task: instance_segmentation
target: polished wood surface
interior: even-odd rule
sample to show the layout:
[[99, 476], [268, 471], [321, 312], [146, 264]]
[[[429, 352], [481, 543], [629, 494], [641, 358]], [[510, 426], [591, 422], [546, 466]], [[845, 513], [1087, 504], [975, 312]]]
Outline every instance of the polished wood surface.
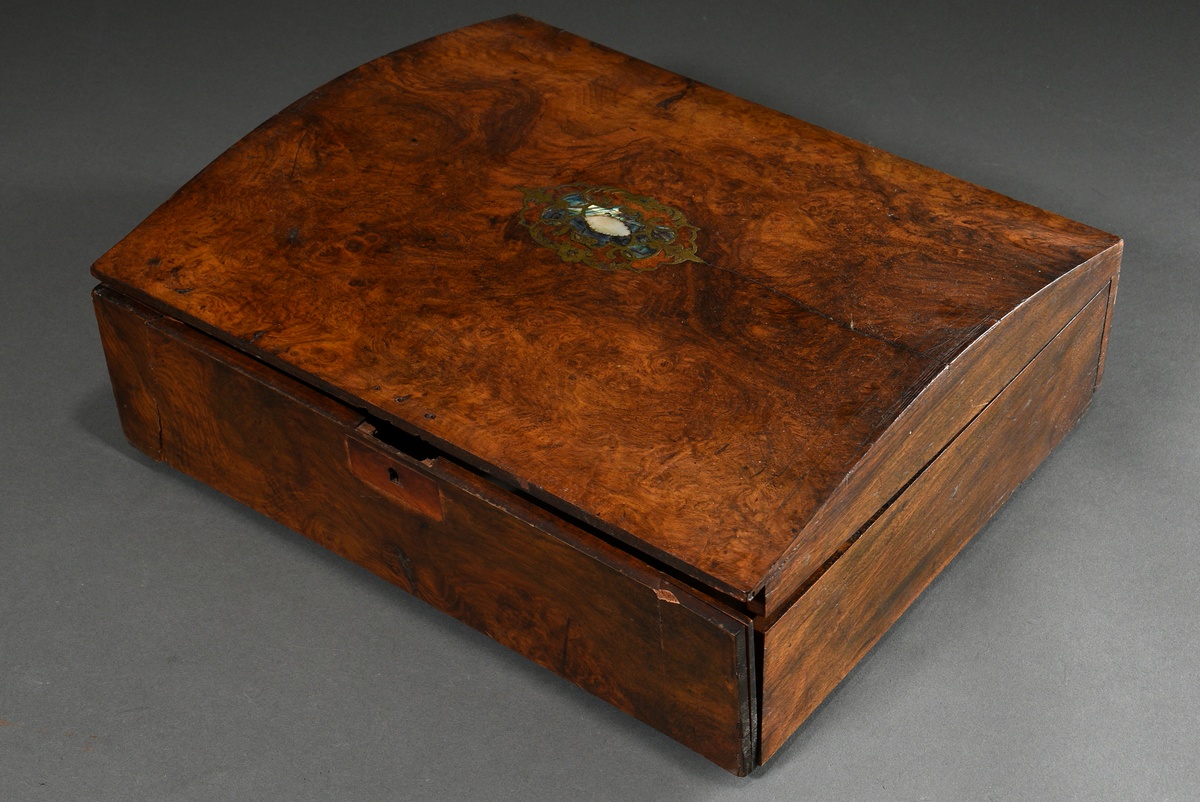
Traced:
[[[753, 766], [757, 733], [754, 664], [749, 622], [640, 563], [462, 467], [440, 458], [417, 460], [373, 438], [359, 413], [180, 323], [156, 315], [103, 287], [94, 294], [117, 396], [152, 397], [155, 413], [147, 430], [161, 431], [160, 447], [148, 453], [298, 531], [662, 731], [732, 772], [744, 774]], [[382, 490], [392, 473], [416, 480], [418, 503]], [[124, 404], [121, 415], [142, 422], [141, 410]], [[374, 469], [379, 478], [364, 480], [364, 472]]]
[[[882, 502], [911, 475], [870, 479], [859, 465], [885, 464], [888, 449], [904, 449], [899, 422], [915, 399], [943, 394], [944, 417], [904, 464], [918, 471], [1010, 376], [961, 396], [949, 384], [962, 378], [946, 368], [995, 327], [997, 346], [1015, 345], [1001, 365], [1016, 372], [1041, 342], [996, 325], [1090, 259], [1116, 270], [1118, 239], [769, 110], [525, 18], [513, 17], [450, 33], [383, 57], [328, 84], [290, 107], [226, 152], [94, 266], [97, 277], [157, 310], [183, 320], [575, 517], [735, 599], [748, 600], [769, 586], [776, 601], [786, 600], [865, 518], [855, 480]], [[623, 188], [676, 208], [696, 227], [699, 262], [670, 263], [648, 272], [606, 271], [562, 261], [519, 223], [525, 189], [579, 183]]]
[[1105, 286], [1044, 350], [866, 530], [827, 571], [767, 628], [763, 636], [761, 760], [768, 760], [806, 718], [1075, 424], [1089, 403], [1098, 380], [1105, 320], [1109, 310], [1109, 287]]

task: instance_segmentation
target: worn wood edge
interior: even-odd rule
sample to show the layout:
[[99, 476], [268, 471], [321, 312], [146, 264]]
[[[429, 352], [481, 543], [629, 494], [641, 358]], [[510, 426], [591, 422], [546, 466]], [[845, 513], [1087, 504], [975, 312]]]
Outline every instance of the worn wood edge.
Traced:
[[[1118, 274], [1122, 249], [1120, 241], [1041, 289], [978, 337], [934, 377], [876, 439], [836, 489], [798, 533], [788, 551], [775, 563], [756, 589], [763, 592], [767, 616], [785, 609], [815, 573], [820, 571], [841, 546], [876, 515], [1000, 394], [1068, 324], [1099, 290]], [[908, 449], [910, 442], [921, 442], [919, 449]], [[1105, 320], [1105, 343], [1109, 319]]]
[[752, 648], [748, 645], [754, 642], [752, 623], [733, 632], [734, 652], [734, 671], [738, 686], [738, 734], [739, 748], [731, 764], [723, 764], [706, 755], [708, 759], [738, 777], [748, 776], [759, 764], [759, 712], [757, 690], [757, 669]]
[[161, 422], [157, 405], [157, 389], [145, 329], [146, 325], [161, 317], [159, 313], [100, 285], [92, 291], [93, 305], [114, 397], [124, 435], [131, 444], [155, 460], [161, 460], [162, 446]]
[[[1107, 314], [1107, 283], [1072, 321], [1006, 389], [945, 451], [946, 456], [920, 475], [901, 498], [887, 509], [827, 572], [765, 632], [762, 664], [761, 761], [768, 760], [852, 669], [1082, 417], [1092, 397], [1101, 356], [1102, 317]], [[990, 426], [1028, 393], [1054, 399], [1060, 388], [1055, 381], [1074, 391], [1053, 419], [1014, 415], [1009, 425], [1024, 424], [1020, 432], [1045, 446], [1033, 455], [1013, 448], [998, 449], [993, 441], [1012, 435], [1001, 426]], [[957, 499], [960, 506], [979, 500], [982, 511], [956, 522], [939, 497], [957, 481], [951, 499], [968, 480], [962, 477], [963, 467], [984, 471], [969, 460], [973, 452], [1001, 453], [1013, 461], [1016, 469], [1004, 481], [978, 481]], [[902, 535], [911, 519], [919, 519], [918, 530], [940, 520], [948, 521], [951, 531], [917, 548]], [[798, 668], [811, 654], [821, 654], [823, 648], [835, 651], [834, 655], [822, 654], [823, 677]], [[1074, 354], [1082, 362], [1070, 376], [1059, 369], [1059, 361]], [[874, 579], [892, 569], [892, 584], [882, 588]], [[898, 549], [887, 550], [888, 537], [905, 539]], [[931, 497], [922, 504], [922, 493]]]
[[[733, 675], [736, 680], [740, 749], [733, 757], [698, 753], [740, 777], [754, 768], [757, 751], [757, 727], [756, 663], [746, 644], [753, 642], [751, 620], [718, 602], [701, 599], [689, 588], [640, 563], [626, 553], [586, 535], [538, 507], [505, 492], [503, 488], [442, 457], [422, 462], [373, 438], [362, 426], [362, 416], [320, 393], [181, 322], [143, 311], [144, 307], [134, 302], [121, 303], [121, 295], [107, 289], [104, 294], [115, 299], [122, 313], [141, 312], [136, 323], [145, 330], [140, 340], [150, 364], [154, 361], [153, 349], [147, 346], [147, 336], [173, 340], [271, 390], [346, 429], [346, 438], [359, 440], [364, 448], [374, 449], [403, 464], [449, 484], [523, 522], [556, 541], [645, 587], [655, 600], [651, 604], [678, 605], [728, 636], [734, 662]], [[162, 449], [156, 457], [185, 473], [190, 473]], [[605, 698], [611, 704], [657, 728], [654, 722]], [[523, 654], [528, 659], [562, 675], [552, 665]]]
[[1122, 240], [1116, 245], [1118, 265], [1112, 276], [1110, 284], [1104, 326], [1099, 365], [1097, 373], [1095, 388], [1099, 389], [1101, 383], [1106, 362], [1109, 338], [1118, 289], [1119, 277], [1119, 262], [1123, 252], [1124, 244]]

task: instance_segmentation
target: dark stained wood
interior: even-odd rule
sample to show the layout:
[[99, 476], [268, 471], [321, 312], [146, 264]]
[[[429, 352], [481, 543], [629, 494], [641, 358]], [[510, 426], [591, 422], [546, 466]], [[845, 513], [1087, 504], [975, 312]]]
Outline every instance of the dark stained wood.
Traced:
[[[747, 600], [771, 584], [769, 598], [783, 600], [872, 512], [854, 493], [885, 497], [977, 411], [1053, 331], [1036, 330], [1031, 341], [1009, 320], [1026, 302], [1097, 256], [1115, 270], [1117, 238], [841, 137], [525, 18], [513, 17], [446, 34], [378, 59], [322, 87], [246, 137], [193, 180], [93, 267], [101, 281], [200, 329], [569, 513], [722, 593]], [[524, 189], [578, 182], [620, 187], [673, 206], [698, 228], [699, 263], [664, 265], [649, 273], [608, 272], [561, 261], [519, 224]], [[925, 420], [935, 395], [950, 405], [916, 448], [904, 445], [902, 416]], [[991, 382], [958, 395], [944, 371], [961, 355]], [[1016, 349], [995, 363], [967, 349], [995, 325], [996, 346]], [[879, 473], [891, 449], [903, 452], [900, 467]]]
[[[774, 567], [766, 587], [765, 612], [770, 615], [785, 607], [808, 577], [823, 564], [849, 534], [857, 532], [987, 406], [1100, 289], [1114, 286], [1122, 248], [1118, 243], [1038, 292], [982, 335], [935, 377], [873, 444], [799, 534], [790, 552]], [[1103, 325], [1106, 342], [1108, 316]]]
[[1091, 400], [1099, 369], [1104, 323], [1108, 313], [1109, 290], [1106, 286], [1032, 362], [788, 610], [763, 633], [761, 759], [769, 759], [801, 723], [1074, 425]]
[[145, 324], [161, 315], [101, 286], [93, 292], [93, 304], [123, 432], [132, 445], [155, 459], [161, 459], [161, 439], [155, 387]]
[[[96, 298], [118, 397], [151, 393], [161, 424], [161, 447], [153, 455], [287, 525], [659, 729], [734, 773], [745, 774], [753, 765], [756, 734], [754, 668], [749, 622], [611, 547], [584, 534], [511, 493], [442, 458], [418, 461], [372, 438], [360, 414], [178, 322], [157, 316], [105, 289]], [[419, 489], [411, 495], [379, 493], [380, 480], [363, 477], [373, 471], [384, 479], [393, 471]], [[141, 420], [137, 407], [122, 404], [122, 415]], [[146, 344], [139, 354], [127, 350], [124, 342]], [[140, 380], [147, 371], [158, 378], [153, 384]]]

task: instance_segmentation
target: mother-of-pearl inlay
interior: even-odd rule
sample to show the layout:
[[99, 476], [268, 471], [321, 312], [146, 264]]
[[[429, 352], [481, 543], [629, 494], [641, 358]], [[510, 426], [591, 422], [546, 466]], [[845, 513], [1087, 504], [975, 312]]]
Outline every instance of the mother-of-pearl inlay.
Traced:
[[592, 205], [584, 211], [585, 221], [590, 229], [596, 232], [610, 236], [627, 237], [631, 235], [630, 229], [619, 217], [622, 211], [618, 208], [608, 208]]

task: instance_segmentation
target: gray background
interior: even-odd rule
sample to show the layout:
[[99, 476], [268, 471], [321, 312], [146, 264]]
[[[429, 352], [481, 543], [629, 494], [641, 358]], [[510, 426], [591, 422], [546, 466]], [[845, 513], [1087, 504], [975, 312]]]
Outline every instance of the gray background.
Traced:
[[[905, 3], [505, 3], [402, 3], [6, 4], [0, 19], [0, 449], [0, 792], [2, 800], [749, 799], [1200, 799], [1196, 753], [1200, 706], [1198, 562], [1200, 348], [1196, 345], [1200, 216], [1200, 29], [1194, 16], [1166, 5]], [[664, 737], [276, 524], [136, 453], [120, 436], [89, 304], [89, 264], [213, 157], [292, 100], [361, 62], [435, 34], [517, 9], [683, 74], [1126, 237], [1126, 255], [1104, 386], [1080, 425], [764, 770], [739, 781]]]

